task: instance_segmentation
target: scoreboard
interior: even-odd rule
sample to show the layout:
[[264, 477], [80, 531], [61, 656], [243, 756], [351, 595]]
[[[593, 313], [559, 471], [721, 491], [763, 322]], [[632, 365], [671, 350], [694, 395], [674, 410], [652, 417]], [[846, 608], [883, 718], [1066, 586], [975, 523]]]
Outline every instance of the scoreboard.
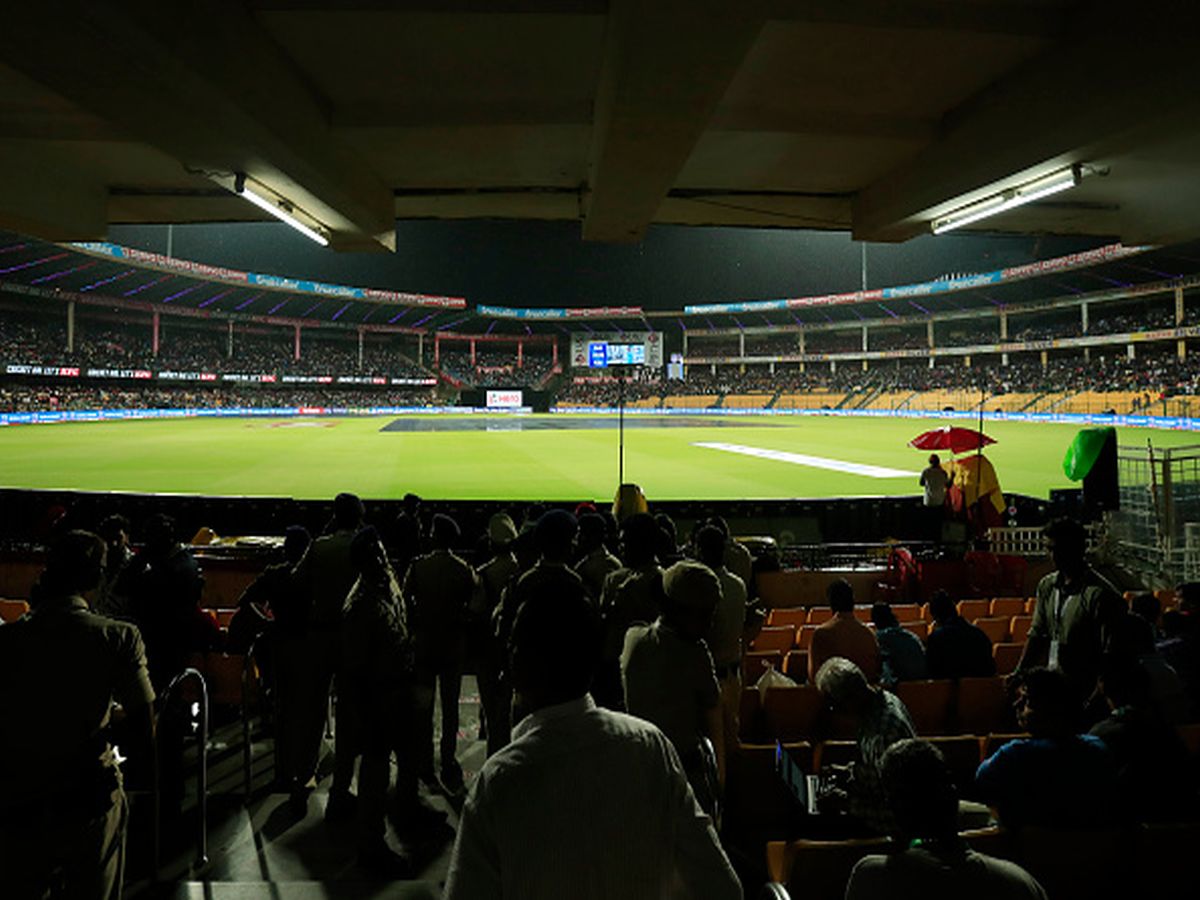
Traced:
[[622, 333], [603, 333], [573, 334], [571, 338], [571, 356], [572, 366], [577, 369], [606, 369], [610, 367], [646, 367], [659, 369], [663, 366], [662, 337], [661, 332], [626, 332]]

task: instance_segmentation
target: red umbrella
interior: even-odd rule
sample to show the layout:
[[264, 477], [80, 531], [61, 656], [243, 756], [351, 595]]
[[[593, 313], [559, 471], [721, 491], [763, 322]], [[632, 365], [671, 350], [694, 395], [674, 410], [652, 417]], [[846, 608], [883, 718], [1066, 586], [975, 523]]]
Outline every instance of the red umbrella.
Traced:
[[976, 450], [981, 447], [996, 443], [994, 439], [977, 430], [955, 426], [944, 426], [922, 433], [909, 442], [909, 446], [921, 450], [948, 450], [953, 454]]

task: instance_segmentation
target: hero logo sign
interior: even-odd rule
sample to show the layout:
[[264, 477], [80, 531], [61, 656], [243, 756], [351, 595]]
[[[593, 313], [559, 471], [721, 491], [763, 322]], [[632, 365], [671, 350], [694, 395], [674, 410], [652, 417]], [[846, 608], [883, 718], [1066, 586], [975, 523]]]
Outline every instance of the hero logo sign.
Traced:
[[511, 391], [489, 390], [486, 393], [486, 406], [489, 408], [504, 408], [521, 407], [523, 398], [521, 391]]

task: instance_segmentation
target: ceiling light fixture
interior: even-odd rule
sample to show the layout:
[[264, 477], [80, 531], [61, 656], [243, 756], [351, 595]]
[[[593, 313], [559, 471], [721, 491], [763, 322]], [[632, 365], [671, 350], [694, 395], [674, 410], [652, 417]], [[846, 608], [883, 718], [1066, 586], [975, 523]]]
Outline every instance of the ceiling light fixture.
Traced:
[[931, 226], [933, 234], [941, 234], [1076, 186], [1082, 178], [1082, 170], [1079, 163], [1065, 168], [956, 209], [933, 220]]
[[329, 242], [327, 235], [301, 221], [294, 215], [295, 207], [285, 199], [279, 198], [274, 201], [247, 186], [247, 176], [243, 173], [237, 173], [234, 180], [234, 192], [268, 213], [282, 221], [322, 246], [327, 246]]

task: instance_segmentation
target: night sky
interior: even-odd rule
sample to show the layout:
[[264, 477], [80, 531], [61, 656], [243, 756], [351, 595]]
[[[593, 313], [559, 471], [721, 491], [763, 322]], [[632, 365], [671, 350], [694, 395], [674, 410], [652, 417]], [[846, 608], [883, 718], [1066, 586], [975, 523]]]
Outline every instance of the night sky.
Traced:
[[[861, 285], [861, 246], [844, 233], [674, 226], [653, 226], [642, 244], [628, 246], [585, 243], [576, 222], [481, 221], [398, 221], [396, 254], [341, 254], [319, 247], [280, 223], [173, 226], [173, 256], [244, 270], [358, 286], [465, 297], [471, 304], [554, 307], [635, 305], [650, 309], [680, 309], [684, 304], [802, 296], [857, 290]], [[930, 280], [946, 274], [985, 271], [1062, 255], [1108, 243], [1098, 239], [1025, 236], [950, 235], [921, 237], [902, 244], [871, 244], [867, 250], [868, 288]], [[159, 253], [167, 252], [167, 226], [111, 226], [111, 241]]]

